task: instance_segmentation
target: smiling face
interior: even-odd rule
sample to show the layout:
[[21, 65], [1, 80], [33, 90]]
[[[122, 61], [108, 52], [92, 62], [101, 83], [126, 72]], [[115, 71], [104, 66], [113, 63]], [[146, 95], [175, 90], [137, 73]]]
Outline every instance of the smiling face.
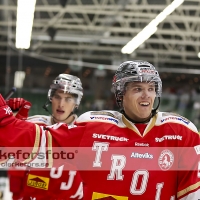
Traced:
[[140, 82], [131, 82], [127, 84], [125, 93], [123, 97], [123, 107], [126, 114], [129, 117], [133, 120], [138, 122], [142, 122], [146, 120], [150, 117], [152, 110], [154, 102], [156, 96], [155, 85], [154, 83]]
[[68, 124], [74, 119], [72, 118], [68, 118], [68, 117], [72, 111], [73, 111], [76, 106], [76, 99], [72, 94], [68, 93], [64, 93], [64, 92], [60, 90], [56, 90], [53, 96], [52, 97], [52, 101], [51, 99], [52, 105], [52, 114], [54, 117], [54, 121], [57, 122], [64, 122]]

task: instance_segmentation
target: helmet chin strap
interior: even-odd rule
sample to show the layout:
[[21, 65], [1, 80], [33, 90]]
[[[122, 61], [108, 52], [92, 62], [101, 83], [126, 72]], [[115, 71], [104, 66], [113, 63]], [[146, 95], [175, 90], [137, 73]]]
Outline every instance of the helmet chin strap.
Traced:
[[127, 116], [124, 110], [122, 109], [120, 112], [130, 121], [134, 123], [145, 123], [149, 122], [152, 117], [156, 115], [157, 111], [158, 107], [159, 109], [160, 103], [160, 97], [158, 97], [158, 104], [156, 108], [152, 110], [152, 111], [148, 119], [143, 120], [145, 121], [141, 121], [139, 122], [134, 120]]
[[48, 100], [43, 106], [42, 108], [50, 114], [52, 118], [53, 122], [54, 123], [58, 123], [54, 121], [56, 120], [60, 122], [63, 122], [68, 119], [68, 118], [74, 114], [74, 111], [71, 112], [68, 116], [68, 117], [63, 120], [57, 120], [56, 117], [54, 117], [52, 113], [49, 112], [48, 107], [48, 106], [52, 103]]
[[157, 111], [160, 105], [160, 97], [158, 97], [158, 104], [156, 108], [152, 110], [152, 113], [151, 118], [157, 114]]

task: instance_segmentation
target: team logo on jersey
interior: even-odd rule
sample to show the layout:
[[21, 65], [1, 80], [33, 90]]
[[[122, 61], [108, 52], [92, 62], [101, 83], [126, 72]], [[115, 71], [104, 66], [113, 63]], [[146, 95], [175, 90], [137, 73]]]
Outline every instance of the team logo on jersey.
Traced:
[[136, 158], [149, 159], [153, 159], [153, 155], [148, 153], [140, 154], [142, 153], [132, 152], [131, 157], [132, 158]]
[[49, 178], [45, 177], [38, 176], [30, 174], [28, 175], [27, 184], [28, 186], [40, 189], [47, 190], [48, 190], [49, 182]]
[[158, 160], [158, 164], [160, 168], [164, 171], [169, 170], [172, 166], [174, 161], [174, 157], [173, 153], [169, 150], [163, 150], [160, 155]]
[[122, 196], [118, 196], [114, 195], [106, 194], [94, 192], [93, 191], [92, 200], [128, 200], [128, 197]]

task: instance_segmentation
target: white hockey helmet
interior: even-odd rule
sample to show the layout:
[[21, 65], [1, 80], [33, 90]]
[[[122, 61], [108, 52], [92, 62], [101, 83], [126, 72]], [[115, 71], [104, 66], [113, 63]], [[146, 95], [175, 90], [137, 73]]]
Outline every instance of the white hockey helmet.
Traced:
[[76, 102], [77, 107], [78, 107], [81, 101], [83, 94], [83, 90], [81, 80], [77, 77], [72, 75], [66, 74], [59, 74], [55, 79], [50, 86], [50, 88], [48, 92], [48, 97], [50, 102], [52, 100], [52, 96], [53, 96], [56, 90], [61, 90], [65, 93], [75, 94], [76, 97], [77, 95]]

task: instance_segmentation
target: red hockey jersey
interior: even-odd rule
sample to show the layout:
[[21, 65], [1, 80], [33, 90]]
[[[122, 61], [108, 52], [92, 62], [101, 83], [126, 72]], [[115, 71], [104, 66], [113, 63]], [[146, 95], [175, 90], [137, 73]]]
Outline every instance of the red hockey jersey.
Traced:
[[[40, 168], [36, 170], [37, 169], [31, 167], [27, 167], [25, 171], [24, 168], [16, 167], [10, 168], [9, 172], [10, 184], [10, 191], [13, 192], [13, 199], [19, 199], [23, 198], [23, 200], [28, 200], [32, 199], [37, 200], [47, 200], [45, 199], [54, 200], [82, 199], [83, 195], [83, 189], [80, 175], [73, 166], [74, 170], [67, 170], [73, 167], [66, 163], [58, 168], [44, 169]], [[26, 121], [34, 123], [45, 126], [51, 125], [51, 116], [40, 115], [36, 115], [28, 118]], [[69, 126], [73, 126], [74, 121], [73, 123]], [[76, 118], [78, 117], [74, 116], [76, 120]]]
[[[34, 148], [25, 150], [39, 154], [40, 152], [40, 147], [44, 142], [41, 138], [46, 137], [45, 147], [55, 149], [58, 145], [67, 151], [69, 147], [79, 147], [80, 155], [76, 161], [80, 171], [83, 180], [84, 192], [84, 199], [89, 200], [106, 199], [129, 200], [173, 200], [177, 199], [186, 200], [198, 200], [200, 197], [200, 183], [199, 164], [200, 144], [199, 135], [195, 126], [189, 121], [183, 117], [175, 114], [159, 112], [150, 120], [142, 135], [135, 125], [128, 120], [120, 112], [110, 111], [88, 112], [80, 116], [77, 121], [77, 127], [69, 129], [63, 124], [57, 124], [51, 127], [45, 128], [15, 119], [2, 99], [0, 102], [0, 140], [1, 146], [9, 147], [13, 146], [32, 147]], [[56, 160], [48, 159], [45, 161], [50, 165], [57, 165]], [[34, 157], [27, 159], [18, 158], [23, 162], [34, 161]]]

